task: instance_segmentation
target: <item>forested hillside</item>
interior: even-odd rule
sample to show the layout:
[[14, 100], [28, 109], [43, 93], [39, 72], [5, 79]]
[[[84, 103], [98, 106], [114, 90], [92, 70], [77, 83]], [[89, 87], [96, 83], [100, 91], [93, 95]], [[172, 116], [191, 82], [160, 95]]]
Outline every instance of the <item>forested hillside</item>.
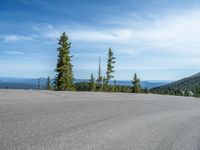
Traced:
[[161, 94], [178, 95], [183, 95], [188, 96], [192, 95], [196, 96], [200, 96], [200, 73], [198, 73], [196, 74], [191, 76], [177, 81], [171, 83], [166, 85], [154, 88], [151, 89], [151, 92], [154, 93]]

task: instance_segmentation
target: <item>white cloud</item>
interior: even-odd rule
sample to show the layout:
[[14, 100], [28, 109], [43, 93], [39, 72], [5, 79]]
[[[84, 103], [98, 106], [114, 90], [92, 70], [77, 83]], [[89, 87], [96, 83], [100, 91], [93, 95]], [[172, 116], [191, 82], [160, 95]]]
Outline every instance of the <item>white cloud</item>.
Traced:
[[23, 55], [25, 53], [21, 51], [6, 51], [5, 53], [9, 55]]
[[125, 40], [131, 37], [131, 31], [128, 29], [104, 29], [102, 30], [94, 29], [87, 27], [78, 26], [72, 27], [63, 25], [61, 26], [53, 26], [49, 24], [44, 24], [40, 26], [34, 26], [33, 29], [39, 34], [45, 38], [47, 38], [53, 40], [58, 39], [62, 32], [66, 32], [70, 35], [70, 39], [74, 40], [74, 41], [93, 42], [113, 42], [121, 40]]
[[[182, 56], [200, 56], [200, 12], [199, 8], [194, 10], [187, 11], [183, 11], [180, 13], [176, 13], [165, 15], [167, 16], [155, 17], [153, 20], [149, 21], [140, 22], [139, 24], [144, 24], [139, 28], [135, 28], [134, 23], [138, 23], [138, 21], [134, 22], [134, 21], [125, 20], [123, 28], [118, 27], [113, 29], [113, 28], [101, 30], [86, 30], [71, 32], [72, 39], [81, 41], [98, 42], [103, 42], [110, 43], [113, 45], [118, 45], [119, 49], [123, 48], [123, 51], [130, 54], [135, 54], [137, 50], [139, 52], [148, 51], [156, 53], [169, 54], [177, 55]], [[126, 29], [125, 24], [129, 24]]]
[[46, 4], [45, 1], [41, 0], [31, 0], [33, 1], [27, 0], [22, 0], [20, 1], [24, 4], [31, 4], [35, 3], [38, 4], [42, 4], [42, 5]]
[[[156, 49], [173, 51], [180, 52], [186, 52], [186, 50], [191, 50], [196, 53], [200, 46], [200, 10], [192, 10], [190, 11], [185, 11], [181, 13], [177, 14], [169, 14], [165, 16], [160, 17], [155, 17], [150, 21], [146, 21], [141, 19], [142, 22], [138, 22], [138, 19], [135, 23], [130, 17], [129, 20], [124, 21], [119, 25], [124, 24], [123, 27], [117, 27], [113, 28], [108, 26], [107, 28], [103, 29], [97, 29], [93, 28], [76, 26], [72, 27], [66, 26], [65, 25], [59, 26], [54, 26], [50, 25], [40, 30], [37, 26], [37, 31], [42, 34], [45, 38], [57, 39], [62, 32], [65, 31], [70, 35], [70, 39], [76, 41], [104, 43], [116, 43], [125, 45], [126, 49], [150, 49], [148, 50]], [[136, 29], [134, 23], [143, 24], [140, 28], [138, 26]], [[127, 27], [124, 26], [127, 24]]]
[[[125, 19], [118, 24], [116, 23], [115, 27], [109, 26], [99, 29], [95, 27], [85, 27], [78, 25], [71, 26], [63, 25], [58, 26], [46, 25], [34, 27], [36, 31], [44, 38], [50, 39], [53, 41], [57, 40], [61, 33], [65, 30], [69, 35], [71, 40], [77, 44], [86, 43], [90, 43], [94, 45], [104, 44], [110, 45], [113, 49], [118, 51], [118, 54], [122, 53], [129, 56], [134, 56], [138, 60], [135, 60], [129, 57], [129, 62], [126, 63], [131, 65], [125, 65], [126, 61], [121, 59], [126, 59], [126, 56], [117, 61], [121, 62], [120, 69], [124, 67], [127, 69], [135, 68], [152, 69], [167, 69], [174, 68], [172, 69], [181, 68], [195, 68], [200, 65], [197, 60], [200, 60], [200, 9], [191, 9], [191, 10], [176, 12], [169, 12], [168, 14], [164, 15], [150, 17], [151, 19], [146, 20], [142, 17], [133, 15], [133, 18], [129, 18]], [[140, 18], [135, 21], [134, 18]]]
[[5, 42], [15, 42], [29, 40], [33, 40], [33, 37], [31, 36], [25, 36], [19, 35], [12, 34], [8, 35], [0, 36]]
[[200, 11], [194, 11], [194, 10], [190, 12], [185, 12], [181, 14], [178, 15], [174, 14], [155, 20], [150, 26], [140, 30], [136, 33], [136, 38], [134, 38], [144, 42], [145, 42], [145, 45], [149, 47], [151, 49], [160, 49], [175, 53], [184, 53], [188, 54], [189, 51], [190, 55], [192, 53], [196, 53], [200, 54], [198, 51], [200, 48], [200, 17]]
[[78, 30], [71, 33], [71, 36], [72, 40], [82, 41], [89, 42], [110, 42], [123, 41], [128, 40], [131, 36], [131, 31], [128, 29], [117, 29], [113, 30], [105, 30], [101, 31], [89, 30]]

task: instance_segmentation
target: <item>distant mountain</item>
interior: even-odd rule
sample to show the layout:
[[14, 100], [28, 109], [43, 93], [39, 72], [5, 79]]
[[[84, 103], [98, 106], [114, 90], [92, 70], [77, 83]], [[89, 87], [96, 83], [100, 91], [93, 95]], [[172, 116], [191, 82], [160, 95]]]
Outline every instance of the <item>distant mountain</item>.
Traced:
[[[38, 85], [38, 79], [36, 78], [31, 79], [21, 78], [16, 78], [0, 77], [0, 88], [19, 89], [37, 89]], [[164, 85], [170, 82], [171, 81], [142, 81], [141, 83], [144, 88], [148, 88], [148, 89], [159, 86]], [[132, 85], [131, 81], [125, 81], [119, 80], [115, 82], [118, 85], [123, 85], [130, 86]], [[44, 78], [40, 78], [40, 82], [41, 88], [45, 89], [44, 88], [46, 83], [46, 79]], [[76, 79], [75, 82], [89, 82], [89, 80], [87, 79]], [[109, 83], [111, 84], [115, 83], [112, 81]]]
[[[141, 83], [142, 87], [150, 89], [151, 88], [161, 86], [169, 83], [173, 81], [163, 80], [159, 81], [161, 80], [155, 81], [151, 80], [149, 81], [141, 81]], [[116, 83], [118, 85], [132, 86], [132, 82], [131, 81], [123, 80], [117, 80]], [[89, 82], [89, 80], [85, 79], [78, 79], [74, 82]], [[110, 81], [109, 84], [113, 85], [114, 83], [114, 81]]]
[[156, 87], [151, 89], [151, 92], [155, 93], [164, 94], [170, 94], [172, 93], [174, 95], [173, 93], [176, 92], [178, 92], [178, 90], [183, 92], [186, 91], [191, 91], [192, 93], [196, 93], [199, 88], [200, 90], [200, 73], [198, 73], [193, 75], [177, 81], [173, 82], [169, 84], [167, 84], [163, 86]]
[[[34, 78], [33, 79], [21, 78], [14, 78], [4, 77], [0, 77], [0, 88], [5, 89], [5, 88], [12, 89], [37, 89], [38, 85], [38, 79]], [[46, 81], [46, 79], [44, 78], [40, 78], [40, 82], [41, 88], [44, 88]]]
[[[155, 87], [164, 85], [171, 82], [172, 81], [141, 81], [141, 84], [143, 88], [148, 88], [149, 89]], [[117, 83], [115, 84], [119, 85], [123, 85], [132, 86], [132, 82], [130, 81], [124, 81], [120, 80], [115, 82]], [[113, 81], [111, 81], [110, 84], [113, 84]]]

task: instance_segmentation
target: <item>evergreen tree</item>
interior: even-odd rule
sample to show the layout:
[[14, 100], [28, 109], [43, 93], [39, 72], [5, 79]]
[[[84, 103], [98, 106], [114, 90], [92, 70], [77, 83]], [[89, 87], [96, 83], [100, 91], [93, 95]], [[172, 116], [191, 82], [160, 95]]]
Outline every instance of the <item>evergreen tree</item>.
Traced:
[[47, 91], [48, 90], [52, 90], [51, 81], [49, 76], [48, 75], [46, 86]]
[[110, 48], [109, 47], [108, 54], [107, 64], [106, 79], [106, 85], [108, 85], [110, 80], [115, 77], [113, 75], [114, 71], [114, 65], [115, 61], [114, 60], [116, 59], [113, 55], [112, 49]]
[[134, 75], [134, 78], [132, 82], [133, 85], [132, 90], [133, 93], [140, 93], [141, 91], [141, 87], [140, 80], [141, 79], [137, 78], [136, 72]]
[[190, 96], [190, 92], [187, 90], [186, 89], [184, 96]]
[[57, 49], [59, 53], [58, 55], [57, 66], [56, 70], [57, 74], [55, 78], [55, 84], [56, 90], [74, 90], [74, 86], [73, 81], [74, 80], [72, 68], [73, 68], [73, 65], [71, 63], [71, 58], [72, 56], [70, 54], [70, 47], [71, 43], [69, 43], [69, 39], [66, 34], [65, 32], [60, 36], [58, 44], [59, 45], [58, 49]]
[[95, 91], [96, 89], [96, 84], [95, 79], [93, 75], [93, 73], [91, 73], [90, 82], [90, 91]]
[[149, 90], [148, 92], [148, 88], [144, 88], [143, 91], [143, 93], [148, 94]]
[[97, 86], [99, 91], [102, 91], [102, 80], [103, 80], [102, 76], [101, 63], [101, 57], [99, 57], [99, 64], [98, 69], [98, 73]]

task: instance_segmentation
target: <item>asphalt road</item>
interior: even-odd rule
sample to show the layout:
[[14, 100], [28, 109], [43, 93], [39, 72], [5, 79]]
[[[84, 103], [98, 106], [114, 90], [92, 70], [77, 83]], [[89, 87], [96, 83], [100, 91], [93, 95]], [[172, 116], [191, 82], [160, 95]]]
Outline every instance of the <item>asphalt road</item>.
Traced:
[[101, 93], [79, 92], [61, 92], [39, 91], [7, 90], [0, 90], [0, 150], [200, 150], [200, 99], [194, 98], [154, 95], [143, 95], [116, 93]]

